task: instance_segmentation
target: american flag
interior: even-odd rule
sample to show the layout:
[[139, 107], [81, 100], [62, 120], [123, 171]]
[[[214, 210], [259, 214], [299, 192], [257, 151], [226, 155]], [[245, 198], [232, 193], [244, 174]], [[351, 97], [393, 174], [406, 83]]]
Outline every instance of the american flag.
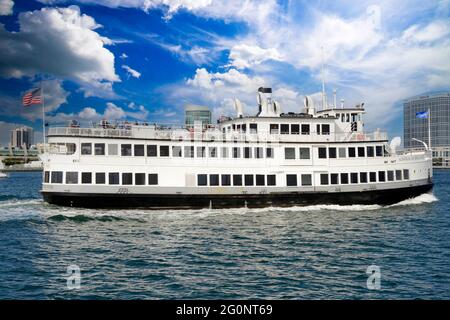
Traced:
[[38, 89], [34, 89], [26, 93], [23, 97], [22, 102], [24, 107], [30, 106], [34, 104], [42, 104], [41, 89], [42, 88], [36, 88]]

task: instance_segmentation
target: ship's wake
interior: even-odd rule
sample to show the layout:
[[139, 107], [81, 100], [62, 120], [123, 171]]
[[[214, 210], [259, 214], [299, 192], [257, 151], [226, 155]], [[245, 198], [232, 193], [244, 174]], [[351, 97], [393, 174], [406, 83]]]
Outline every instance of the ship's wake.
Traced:
[[0, 221], [36, 219], [40, 219], [52, 222], [70, 222], [81, 223], [93, 221], [105, 222], [130, 221], [142, 221], [142, 217], [166, 218], [184, 218], [188, 216], [192, 218], [204, 218], [213, 215], [229, 214], [236, 215], [266, 213], [300, 213], [324, 211], [346, 212], [373, 211], [408, 206], [426, 205], [438, 201], [438, 199], [433, 193], [428, 193], [387, 206], [377, 205], [320, 205], [302, 206], [282, 207], [248, 208], [218, 209], [164, 210], [132, 209], [125, 210], [117, 209], [92, 209], [61, 207], [47, 204], [42, 199], [9, 199], [5, 201], [0, 201]]

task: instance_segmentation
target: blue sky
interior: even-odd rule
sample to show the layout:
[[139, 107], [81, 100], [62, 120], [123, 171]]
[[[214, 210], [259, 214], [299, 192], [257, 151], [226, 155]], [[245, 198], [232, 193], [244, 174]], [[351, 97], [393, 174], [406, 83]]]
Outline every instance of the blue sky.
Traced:
[[104, 118], [137, 120], [167, 123], [182, 123], [184, 105], [191, 103], [206, 105], [212, 109], [214, 117], [233, 114], [233, 98], [243, 101], [246, 114], [256, 114], [255, 92], [259, 86], [271, 86], [284, 111], [300, 112], [303, 107], [303, 95], [321, 91], [321, 62], [325, 63], [326, 89], [332, 102], [331, 91], [336, 88], [339, 101], [342, 97], [348, 107], [364, 101], [367, 109], [366, 124], [368, 130], [379, 128], [386, 129], [393, 135], [402, 135], [402, 99], [426, 92], [450, 90], [450, 0], [422, 1], [345, 1], [161, 0], [81, 0], [77, 1], [55, 0], [0, 0], [0, 144], [8, 143], [10, 129], [20, 123], [34, 127], [39, 138], [41, 127], [41, 107], [22, 108], [20, 101], [22, 93], [44, 81], [47, 120], [51, 125], [62, 124], [73, 118], [86, 123]]

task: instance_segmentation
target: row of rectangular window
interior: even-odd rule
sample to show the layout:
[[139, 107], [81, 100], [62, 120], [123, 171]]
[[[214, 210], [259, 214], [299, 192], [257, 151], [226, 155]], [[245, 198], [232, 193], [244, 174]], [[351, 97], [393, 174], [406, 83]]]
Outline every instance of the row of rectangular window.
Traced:
[[263, 175], [255, 174], [257, 175], [249, 174], [242, 175], [240, 174], [221, 174], [223, 175], [215, 174], [197, 174], [197, 185], [200, 186], [250, 186], [276, 186], [276, 175]]
[[367, 157], [382, 157], [384, 154], [383, 146], [365, 146], [367, 147], [361, 146], [363, 147], [341, 147], [335, 148], [337, 147], [318, 147], [318, 155], [319, 159], [334, 158], [344, 158]]
[[[106, 184], [106, 177], [108, 177], [108, 185], [120, 185], [120, 173], [114, 172], [107, 174], [103, 172], [97, 173], [85, 172], [81, 172], [81, 184], [102, 184]], [[122, 185], [158, 185], [158, 174], [134, 173], [122, 173]], [[44, 171], [44, 182], [49, 183], [62, 184], [64, 180], [63, 180], [63, 171]], [[65, 172], [65, 184], [78, 184], [79, 180], [79, 172]], [[95, 183], [93, 179], [95, 176]]]
[[352, 184], [364, 183], [381, 182], [391, 182], [396, 181], [409, 180], [409, 169], [404, 169], [402, 170], [394, 170], [371, 172], [365, 172], [342, 173], [320, 174], [320, 184], [323, 185]]
[[[208, 156], [210, 158], [219, 158], [219, 148], [221, 151], [221, 157], [226, 158], [230, 157], [229, 151], [229, 147], [203, 147], [203, 146], [195, 148], [194, 146], [172, 146], [172, 157], [178, 157], [193, 158], [195, 149], [196, 149], [196, 157], [201, 158]], [[233, 147], [231, 155], [232, 158], [241, 158], [241, 151], [244, 158], [274, 158], [274, 149], [269, 147], [268, 148], [258, 147], [243, 147], [243, 153], [241, 147]], [[136, 144], [134, 147], [134, 154], [132, 151], [132, 144], [122, 144], [120, 147], [120, 155], [123, 156], [145, 156], [145, 146]], [[169, 146], [159, 146], [159, 154], [157, 145], [147, 145], [146, 152], [147, 157], [170, 157], [170, 150]], [[92, 155], [92, 143], [81, 143], [81, 155]], [[105, 146], [104, 142], [99, 144], [94, 144], [94, 155], [105, 155]], [[118, 155], [118, 144], [108, 144], [108, 155]]]

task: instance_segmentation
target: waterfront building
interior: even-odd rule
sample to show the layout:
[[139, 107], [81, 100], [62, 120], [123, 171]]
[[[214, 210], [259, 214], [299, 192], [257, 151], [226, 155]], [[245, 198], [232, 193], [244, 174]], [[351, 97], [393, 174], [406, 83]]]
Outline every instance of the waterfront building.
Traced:
[[17, 148], [23, 148], [24, 145], [28, 150], [34, 143], [34, 132], [32, 128], [26, 126], [22, 126], [11, 130], [11, 136], [10, 143], [12, 147]]
[[[404, 102], [404, 145], [406, 149], [421, 147], [421, 144], [413, 139], [414, 138], [428, 143], [430, 134], [431, 147], [433, 151], [433, 163], [435, 167], [446, 167], [450, 168], [450, 92], [417, 96], [409, 99]], [[426, 117], [430, 117], [429, 121], [424, 117], [417, 117], [417, 113], [422, 112], [429, 112]], [[427, 127], [430, 123], [430, 128]]]
[[208, 107], [204, 106], [192, 105], [187, 105], [185, 108], [185, 124], [187, 128], [192, 128], [194, 127], [194, 123], [198, 121], [202, 123], [203, 127], [205, 127], [211, 124], [211, 112]]

